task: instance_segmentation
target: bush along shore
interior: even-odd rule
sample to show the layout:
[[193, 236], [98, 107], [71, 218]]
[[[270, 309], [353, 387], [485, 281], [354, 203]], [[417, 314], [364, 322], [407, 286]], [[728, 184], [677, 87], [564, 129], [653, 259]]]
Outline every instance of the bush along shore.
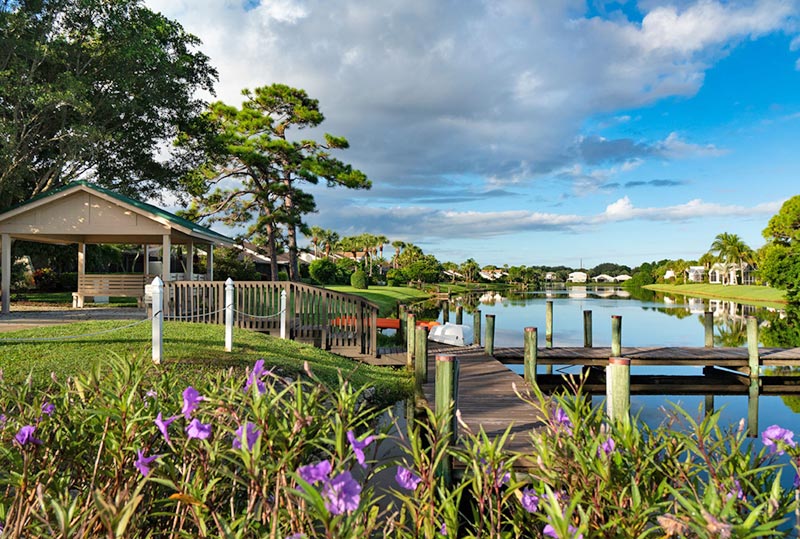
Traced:
[[[790, 432], [774, 425], [765, 430], [760, 451], [745, 437], [743, 425], [727, 430], [719, 427], [717, 414], [698, 420], [676, 408], [670, 422], [654, 429], [626, 421], [609, 424], [602, 410], [580, 393], [549, 398], [537, 393], [520, 395], [541, 413], [542, 427], [532, 434], [530, 454], [511, 454], [503, 448], [505, 437], [490, 439], [462, 428], [459, 444], [453, 447], [441, 433], [451, 418], [423, 412], [427, 418], [393, 430], [374, 427], [381, 409], [370, 407], [363, 391], [341, 378], [334, 386], [322, 382], [307, 363], [301, 375], [285, 379], [259, 360], [243, 375], [220, 373], [195, 386], [179, 387], [166, 371], [156, 376], [139, 361], [111, 357], [110, 368], [66, 379], [52, 378], [48, 386], [0, 381], [0, 512], [4, 537], [130, 537], [344, 538], [361, 537], [431, 538], [452, 537], [753, 537], [789, 535], [796, 492], [782, 476], [796, 473], [795, 462], [800, 453]], [[449, 485], [438, 471], [448, 457], [464, 471], [458, 482]], [[377, 447], [392, 443], [400, 450], [375, 461]]]

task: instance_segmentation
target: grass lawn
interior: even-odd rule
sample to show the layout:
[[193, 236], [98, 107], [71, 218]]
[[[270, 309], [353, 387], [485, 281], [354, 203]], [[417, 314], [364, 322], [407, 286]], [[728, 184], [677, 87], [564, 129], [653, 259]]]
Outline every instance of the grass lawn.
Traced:
[[[384, 403], [389, 404], [408, 396], [412, 389], [412, 381], [406, 370], [372, 366], [304, 345], [245, 330], [234, 329], [234, 350], [230, 353], [224, 351], [224, 326], [175, 322], [165, 322], [164, 327], [164, 360], [161, 366], [171, 371], [181, 383], [189, 384], [205, 376], [230, 369], [242, 372], [257, 360], [263, 358], [268, 368], [275, 367], [284, 375], [291, 376], [302, 371], [304, 361], [308, 361], [315, 373], [323, 380], [333, 385], [338, 384], [338, 370], [357, 387], [372, 385]], [[150, 358], [151, 324], [145, 323], [106, 334], [56, 342], [35, 342], [13, 343], [11, 339], [33, 338], [37, 339], [79, 334], [87, 335], [127, 324], [131, 321], [92, 321], [4, 333], [0, 334], [0, 366], [6, 379], [23, 381], [30, 372], [36, 381], [48, 378], [53, 371], [60, 378], [88, 370], [113, 354], [123, 355], [138, 354]]]
[[396, 307], [399, 302], [411, 302], [425, 299], [431, 296], [426, 292], [408, 287], [372, 286], [366, 290], [353, 288], [352, 286], [336, 285], [325, 287], [331, 290], [361, 296], [379, 306], [379, 317], [389, 317], [396, 314]]
[[657, 291], [692, 296], [705, 297], [736, 301], [742, 303], [771, 307], [779, 307], [787, 303], [784, 291], [765, 286], [745, 285], [728, 286], [717, 284], [693, 283], [689, 284], [673, 285], [666, 284], [648, 285], [643, 288]]

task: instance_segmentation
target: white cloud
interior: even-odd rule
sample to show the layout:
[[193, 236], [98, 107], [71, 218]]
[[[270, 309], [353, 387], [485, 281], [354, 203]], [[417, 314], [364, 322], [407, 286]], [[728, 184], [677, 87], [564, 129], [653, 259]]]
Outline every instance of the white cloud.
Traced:
[[721, 149], [712, 144], [701, 145], [690, 143], [680, 139], [679, 135], [675, 132], [672, 132], [662, 141], [654, 146], [660, 150], [660, 154], [669, 158], [679, 158], [695, 156], [718, 156], [726, 154], [727, 150]]
[[[568, 151], [588, 116], [650, 104], [666, 96], [692, 96], [702, 84], [706, 68], [734, 42], [787, 28], [797, 3], [772, 0], [732, 3], [705, 0], [651, 9], [641, 22], [583, 17], [585, 2], [464, 1], [455, 5], [441, 0], [372, 1], [342, 0], [334, 4], [323, 0], [266, 0], [251, 10], [232, 0], [146, 0], [148, 4], [180, 22], [204, 41], [203, 49], [220, 71], [219, 99], [237, 105], [241, 100], [241, 88], [280, 82], [303, 88], [319, 101], [326, 116], [325, 131], [346, 136], [352, 144], [345, 157], [376, 181], [403, 184], [411, 179], [424, 184], [444, 175], [468, 175], [486, 180], [520, 182], [561, 168], [572, 159]], [[696, 147], [676, 137], [664, 142], [664, 149], [676, 156], [717, 151], [713, 146]]]

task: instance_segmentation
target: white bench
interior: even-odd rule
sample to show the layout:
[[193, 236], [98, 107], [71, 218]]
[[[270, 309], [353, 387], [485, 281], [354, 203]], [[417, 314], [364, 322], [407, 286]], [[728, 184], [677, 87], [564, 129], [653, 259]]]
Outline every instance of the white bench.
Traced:
[[72, 293], [73, 303], [73, 308], [82, 308], [87, 300], [96, 296], [121, 297], [135, 297], [139, 306], [143, 307], [144, 288], [147, 276], [140, 274], [86, 274], [78, 276], [78, 291]]

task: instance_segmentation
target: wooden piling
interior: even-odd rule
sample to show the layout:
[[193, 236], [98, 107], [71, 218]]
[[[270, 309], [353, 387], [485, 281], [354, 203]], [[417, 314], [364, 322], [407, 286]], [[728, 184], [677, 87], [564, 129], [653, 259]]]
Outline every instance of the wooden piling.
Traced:
[[473, 334], [474, 344], [481, 345], [481, 319], [482, 313], [480, 309], [476, 309], [473, 314]]
[[493, 357], [494, 351], [495, 323], [495, 314], [486, 314], [486, 328], [484, 348], [486, 354]]
[[459, 305], [456, 309], [456, 314], [455, 323], [459, 325], [463, 325], [463, 306]]
[[704, 346], [708, 348], [713, 348], [714, 346], [713, 336], [714, 336], [713, 316], [713, 312], [707, 311], [704, 314], [705, 341]]
[[749, 375], [751, 379], [758, 378], [760, 369], [759, 368], [760, 363], [758, 345], [758, 323], [756, 317], [748, 316], [747, 319], [747, 339], [748, 353]]
[[535, 327], [526, 327], [524, 330], [524, 379], [532, 386], [536, 385], [536, 375], [538, 356], [538, 329]]
[[448, 323], [449, 321], [449, 316], [450, 312], [449, 307], [449, 301], [444, 299], [441, 303], [442, 311], [442, 319], [443, 323]]
[[[456, 443], [458, 428], [455, 412], [458, 406], [458, 374], [459, 370], [458, 359], [451, 355], [436, 355], [435, 360], [436, 371], [435, 376], [435, 409], [437, 417], [443, 417], [441, 436], [452, 446]], [[452, 484], [452, 463], [451, 456], [446, 454], [439, 465], [438, 473], [443, 479], [446, 485]]]
[[404, 304], [398, 304], [398, 318], [400, 322], [399, 338], [402, 339], [398, 342], [401, 342], [406, 336], [407, 312], [407, 306]]
[[611, 421], [628, 421], [630, 418], [630, 359], [618, 357], [610, 357], [606, 372], [606, 387], [607, 395], [606, 402], [607, 414]]
[[715, 400], [713, 394], [706, 394], [705, 397], [704, 407], [705, 415], [710, 415], [714, 413], [715, 409]]
[[412, 313], [407, 313], [407, 320], [406, 342], [407, 346], [407, 367], [409, 370], [413, 369], [414, 352], [415, 342], [415, 330], [416, 326], [415, 315]]
[[617, 315], [612, 315], [612, 332], [611, 355], [613, 357], [618, 357], [622, 355], [621, 348], [622, 316]]
[[414, 360], [415, 370], [415, 385], [417, 397], [424, 397], [423, 388], [423, 384], [428, 381], [428, 363], [427, 359], [428, 351], [428, 327], [421, 326], [416, 328], [415, 343], [415, 356]]
[[546, 303], [546, 310], [545, 339], [547, 348], [553, 348], [553, 301], [549, 300]]
[[584, 332], [584, 348], [592, 348], [593, 344], [592, 316], [592, 310], [583, 310]]
[[748, 393], [748, 437], [758, 437], [759, 433], [758, 421], [759, 405], [759, 384], [760, 382], [758, 378], [751, 378]]

